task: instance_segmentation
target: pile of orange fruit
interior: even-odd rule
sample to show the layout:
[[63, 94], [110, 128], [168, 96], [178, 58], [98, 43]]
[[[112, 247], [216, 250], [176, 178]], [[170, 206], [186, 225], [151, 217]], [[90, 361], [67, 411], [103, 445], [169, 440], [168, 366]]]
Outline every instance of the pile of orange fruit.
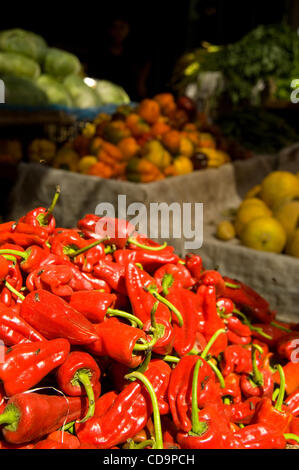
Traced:
[[[195, 170], [210, 167], [217, 167], [230, 161], [228, 153], [218, 148], [215, 139], [211, 133], [201, 131], [205, 128], [206, 122], [205, 115], [197, 112], [195, 103], [187, 97], [183, 96], [176, 100], [172, 94], [168, 93], [156, 94], [153, 99], [145, 99], [134, 107], [127, 105], [119, 107], [113, 115], [103, 114], [98, 115], [94, 121], [87, 123], [81, 134], [71, 141], [63, 145], [47, 163], [56, 168], [61, 168], [99, 177], [126, 180], [144, 183], [161, 180], [167, 177], [190, 173]], [[37, 153], [31, 158], [36, 161]]]

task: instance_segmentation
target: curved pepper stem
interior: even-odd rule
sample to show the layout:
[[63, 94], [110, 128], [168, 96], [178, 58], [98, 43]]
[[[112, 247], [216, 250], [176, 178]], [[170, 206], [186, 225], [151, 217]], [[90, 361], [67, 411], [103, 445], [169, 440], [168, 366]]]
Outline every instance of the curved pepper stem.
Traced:
[[162, 288], [164, 295], [168, 295], [169, 291], [169, 289], [172, 285], [174, 281], [174, 278], [172, 274], [167, 273], [167, 274], [164, 275], [162, 281]]
[[299, 436], [295, 435], [297, 434], [290, 433], [286, 433], [285, 432], [284, 437], [287, 441], [292, 440], [296, 441], [299, 445]]
[[127, 243], [130, 243], [135, 245], [140, 248], [150, 251], [160, 251], [167, 247], [167, 243], [165, 242], [159, 246], [154, 246], [146, 245], [142, 244], [133, 238], [129, 237], [127, 241]]
[[106, 315], [107, 314], [110, 316], [119, 317], [127, 319], [131, 324], [134, 327], [136, 327], [136, 325], [141, 329], [143, 328], [143, 324], [141, 320], [137, 317], [134, 315], [124, 311], [116, 309], [113, 309], [109, 307], [107, 309]]
[[216, 331], [210, 339], [205, 348], [204, 349], [204, 350], [200, 356], [201, 358], [205, 359], [210, 349], [220, 334], [225, 333], [225, 329], [220, 329]]
[[24, 259], [25, 260], [29, 257], [29, 253], [25, 251], [21, 251], [10, 249], [0, 249], [0, 255], [13, 255], [18, 256]]
[[166, 356], [161, 356], [161, 359], [166, 362], [177, 363], [181, 362], [180, 361], [180, 358], [175, 356], [169, 355], [164, 355]]
[[146, 376], [139, 372], [135, 371], [125, 376], [125, 379], [129, 379], [134, 378], [140, 380], [146, 388], [150, 396], [152, 404], [153, 412], [154, 424], [155, 436], [155, 440], [154, 449], [164, 449], [163, 442], [162, 431], [160, 414], [159, 410], [158, 401], [155, 392], [151, 383]]
[[94, 415], [95, 409], [95, 400], [93, 388], [90, 379], [91, 371], [88, 369], [81, 369], [76, 372], [76, 373], [73, 380], [72, 379], [72, 383], [81, 383], [84, 387], [88, 400], [88, 410], [85, 416], [82, 420], [76, 421], [79, 423], [83, 423], [85, 422]]
[[199, 370], [202, 365], [202, 361], [199, 359], [196, 363], [194, 369], [192, 384], [192, 413], [191, 417], [192, 425], [192, 431], [188, 434], [199, 436], [203, 434], [208, 428], [208, 423], [200, 421], [198, 415], [199, 411], [198, 406], [198, 380]]
[[23, 301], [24, 301], [25, 297], [26, 296], [24, 296], [12, 286], [6, 281], [5, 282], [5, 287], [14, 294], [18, 297]]
[[275, 327], [275, 328], [279, 329], [288, 333], [292, 333], [294, 331], [290, 329], [285, 327], [282, 325], [281, 325], [274, 321], [272, 321], [271, 320], [270, 325]]
[[59, 184], [58, 186], [57, 184], [55, 193], [50, 206], [49, 207], [46, 212], [37, 216], [37, 219], [40, 224], [40, 225], [44, 226], [48, 225], [48, 223], [49, 219], [52, 214], [57, 203], [60, 195], [61, 190]]
[[178, 320], [180, 328], [181, 327], [182, 327], [184, 323], [183, 318], [181, 314], [177, 308], [170, 302], [162, 296], [155, 290], [157, 288], [153, 287], [144, 287], [145, 290], [149, 292], [159, 301], [164, 304], [174, 313]]
[[97, 240], [92, 243], [91, 244], [84, 247], [80, 249], [68, 254], [68, 255], [70, 258], [74, 258], [79, 255], [100, 244], [104, 241], [108, 240], [108, 237], [106, 237], [100, 240]]
[[261, 327], [256, 327], [252, 325], [245, 314], [239, 310], [235, 308], [233, 311], [233, 313], [239, 316], [244, 320], [244, 324], [248, 326], [249, 327], [251, 331], [255, 331], [260, 335], [270, 340], [274, 339], [269, 335], [263, 331]]
[[214, 372], [217, 377], [219, 381], [220, 385], [221, 388], [225, 388], [225, 381], [223, 376], [218, 367], [210, 360], [207, 361], [207, 362], [210, 366]]
[[225, 286], [233, 289], [239, 289], [240, 287], [240, 285], [227, 282], [225, 282]]
[[262, 373], [261, 372], [258, 368], [256, 358], [256, 353], [258, 352], [262, 353], [263, 352], [261, 347], [255, 344], [252, 344], [252, 369], [253, 373], [252, 374], [254, 383], [259, 386], [262, 386], [264, 382]]
[[280, 378], [280, 384], [278, 396], [275, 405], [275, 409], [279, 411], [281, 411], [282, 406], [285, 393], [285, 375], [282, 367], [279, 363], [277, 366]]

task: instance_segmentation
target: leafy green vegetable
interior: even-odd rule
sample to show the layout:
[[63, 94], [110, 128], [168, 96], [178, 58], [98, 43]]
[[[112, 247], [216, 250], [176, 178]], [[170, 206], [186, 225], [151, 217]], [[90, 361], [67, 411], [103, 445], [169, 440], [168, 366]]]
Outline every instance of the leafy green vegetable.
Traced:
[[21, 29], [15, 29], [5, 30], [0, 33], [0, 49], [6, 52], [11, 52], [19, 54], [24, 55], [40, 63], [42, 62], [46, 53], [47, 48], [47, 44], [45, 40], [40, 36], [31, 32], [25, 31]]
[[111, 104], [116, 104], [118, 105], [127, 104], [131, 101], [129, 97], [123, 88], [111, 82], [104, 80], [97, 80], [95, 90], [99, 98], [102, 105]]
[[69, 75], [64, 79], [63, 83], [65, 87], [69, 93], [73, 101], [74, 106], [80, 108], [86, 108], [99, 106], [101, 104], [97, 95], [95, 91], [84, 83], [83, 79], [78, 76], [74, 75]]
[[1, 77], [4, 82], [5, 86], [5, 103], [12, 105], [37, 106], [45, 106], [49, 103], [46, 95], [32, 80], [25, 78], [18, 77], [11, 75], [7, 76], [3, 75]]
[[21, 77], [36, 79], [40, 74], [40, 68], [38, 63], [27, 57], [23, 56], [19, 54], [6, 52], [0, 52], [0, 74], [12, 74]]
[[45, 73], [53, 76], [57, 78], [63, 78], [71, 74], [77, 74], [80, 72], [81, 66], [79, 59], [74, 55], [68, 52], [55, 48], [49, 48], [47, 52], [45, 57], [44, 68]]

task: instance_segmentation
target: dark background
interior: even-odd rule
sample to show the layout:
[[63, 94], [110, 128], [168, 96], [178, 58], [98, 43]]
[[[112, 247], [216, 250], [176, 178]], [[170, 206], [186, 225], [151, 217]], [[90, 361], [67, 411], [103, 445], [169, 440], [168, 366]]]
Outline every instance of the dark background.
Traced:
[[[188, 0], [171, 1], [167, 0], [140, 0], [106, 1], [95, 2], [41, 2], [36, 6], [28, 1], [24, 4], [14, 3], [10, 6], [7, 2], [2, 2], [1, 9], [0, 30], [16, 27], [31, 30], [42, 35], [50, 46], [63, 48], [77, 54], [84, 65], [87, 73], [99, 66], [101, 54], [106, 40], [107, 26], [111, 20], [119, 17], [127, 20], [130, 25], [130, 50], [137, 62], [150, 62], [150, 70], [147, 81], [147, 96], [167, 89], [169, 81], [175, 62], [183, 52], [198, 46], [203, 39], [215, 44], [223, 44], [236, 41], [253, 28], [262, 23], [267, 24], [279, 22], [286, 18], [296, 26], [296, 0], [276, 0], [272, 2], [265, 0]], [[100, 78], [105, 78], [104, 73]]]

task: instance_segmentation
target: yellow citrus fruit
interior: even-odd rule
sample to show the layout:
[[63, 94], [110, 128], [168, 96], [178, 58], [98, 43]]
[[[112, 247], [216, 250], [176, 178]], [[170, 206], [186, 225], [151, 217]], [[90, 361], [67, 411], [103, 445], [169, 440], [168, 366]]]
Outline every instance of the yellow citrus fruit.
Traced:
[[228, 221], [223, 221], [218, 224], [216, 234], [217, 238], [218, 238], [225, 241], [230, 240], [234, 238], [236, 234], [235, 229], [232, 223]]
[[280, 222], [284, 229], [286, 233], [288, 241], [292, 237], [295, 231], [299, 226], [299, 201], [295, 200], [285, 204], [277, 210], [274, 214], [275, 218]]
[[246, 194], [244, 199], [253, 198], [254, 198], [258, 197], [261, 189], [261, 185], [255, 185], [254, 187], [249, 190]]
[[251, 220], [243, 229], [240, 236], [241, 242], [246, 246], [258, 250], [277, 253], [281, 253], [283, 251], [286, 241], [286, 235], [284, 230], [280, 223], [275, 219], [266, 215], [265, 217], [261, 217]]
[[269, 208], [263, 203], [261, 204], [254, 201], [250, 202], [252, 200], [248, 199], [249, 200], [243, 202], [238, 210], [237, 215], [235, 221], [235, 227], [236, 233], [240, 236], [242, 230], [250, 221], [260, 217], [266, 216], [270, 217], [272, 214]]
[[243, 200], [238, 209], [239, 210], [241, 210], [241, 208], [252, 206], [252, 205], [262, 207], [268, 210], [270, 210], [266, 204], [261, 199], [254, 197], [250, 197], [252, 198], [247, 198]]
[[78, 166], [78, 171], [81, 173], [87, 173], [90, 167], [97, 163], [98, 161], [96, 157], [95, 156], [87, 155], [80, 159]]
[[276, 207], [282, 203], [293, 199], [299, 195], [299, 181], [297, 177], [292, 173], [285, 171], [277, 171], [271, 173], [262, 181], [261, 186], [261, 190], [260, 195], [262, 200], [271, 208]]
[[294, 231], [293, 235], [288, 242], [286, 248], [286, 253], [292, 256], [299, 258], [299, 230], [298, 228]]

